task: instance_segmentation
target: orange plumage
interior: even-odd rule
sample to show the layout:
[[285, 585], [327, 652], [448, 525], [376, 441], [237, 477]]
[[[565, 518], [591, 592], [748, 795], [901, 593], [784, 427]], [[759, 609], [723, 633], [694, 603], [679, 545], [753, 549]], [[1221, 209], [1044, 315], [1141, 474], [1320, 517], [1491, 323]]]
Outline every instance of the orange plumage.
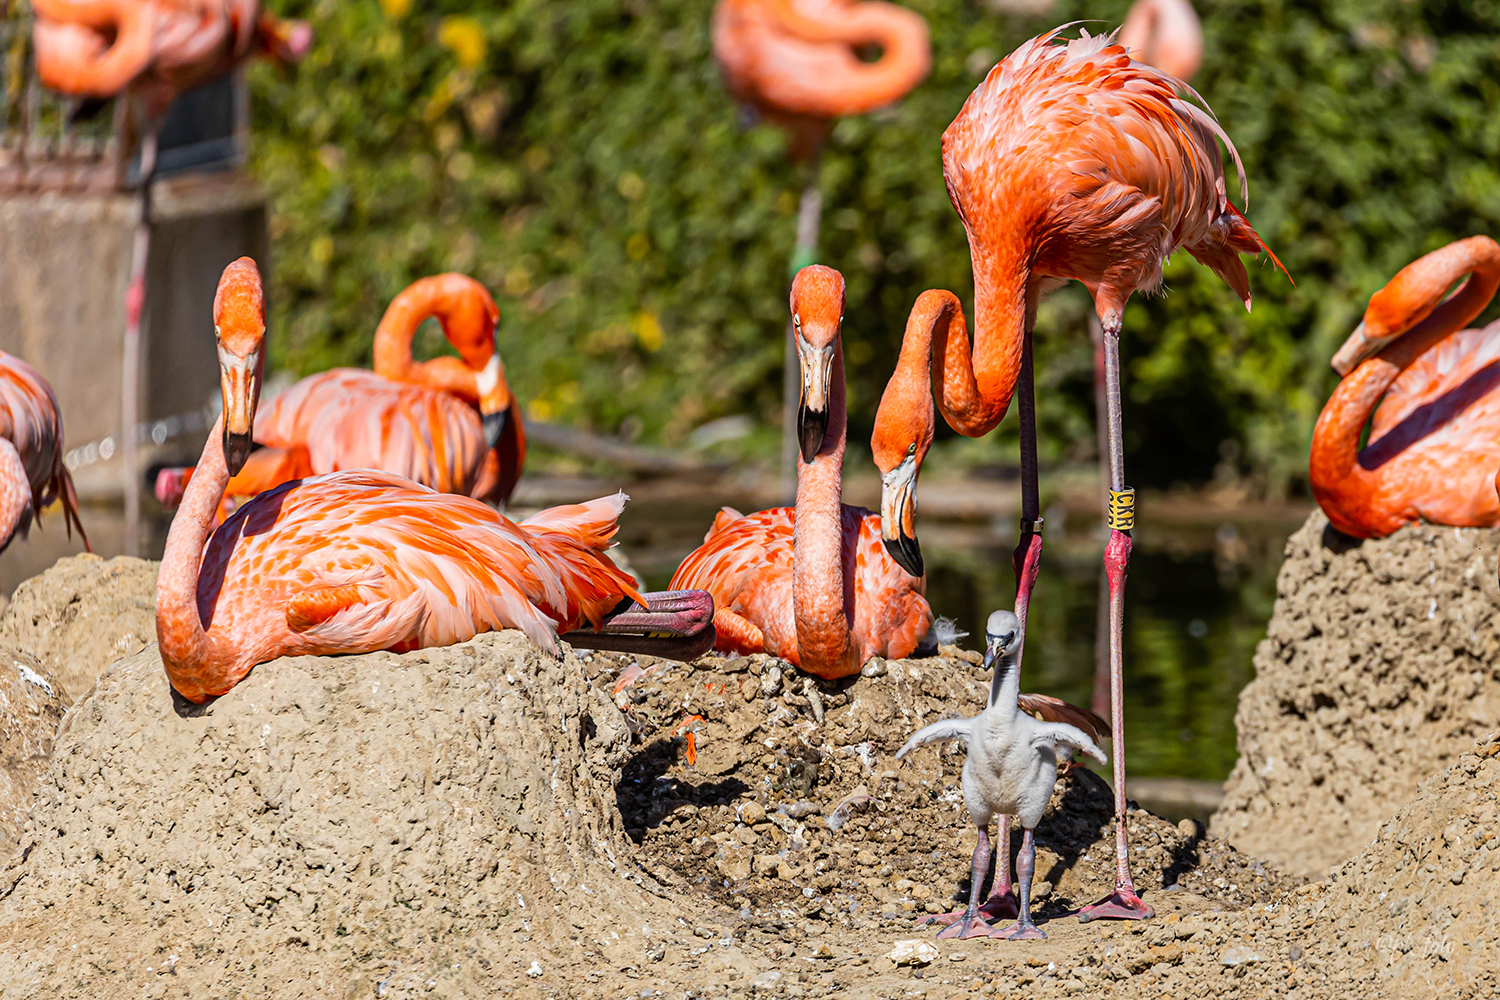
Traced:
[[803, 420], [815, 424], [804, 436], [803, 456], [798, 469], [797, 505], [743, 516], [727, 508], [718, 515], [702, 546], [687, 557], [672, 578], [671, 587], [705, 589], [714, 596], [719, 649], [740, 652], [769, 652], [821, 677], [840, 677], [856, 672], [870, 656], [908, 657], [931, 626], [932, 612], [923, 595], [925, 583], [902, 570], [880, 544], [880, 517], [840, 502], [842, 464], [846, 440], [845, 386], [840, 333], [844, 301], [843, 277], [831, 268], [815, 266], [802, 269], [793, 284], [791, 303], [804, 373]]
[[556, 635], [587, 623], [598, 625], [627, 598], [645, 604], [633, 581], [605, 556], [624, 495], [543, 512], [517, 525], [475, 499], [439, 493], [391, 474], [367, 470], [333, 473], [281, 485], [244, 505], [211, 535], [212, 522], [231, 472], [226, 458], [245, 460], [259, 385], [265, 310], [255, 263], [244, 257], [226, 268], [215, 307], [225, 405], [171, 526], [158, 582], [157, 627], [163, 661], [174, 688], [195, 702], [231, 689], [254, 665], [282, 655], [402, 650], [457, 642], [489, 629], [517, 627], [544, 649], [554, 650]]
[[250, 56], [262, 52], [284, 61], [297, 61], [311, 44], [311, 30], [305, 22], [280, 20], [260, 9], [256, 0], [33, 0], [35, 57], [38, 74], [44, 84], [63, 93], [106, 98], [134, 85], [146, 98], [151, 114], [162, 114], [173, 97], [227, 73]]
[[[458, 493], [505, 503], [515, 486], [525, 457], [525, 433], [519, 406], [515, 406], [493, 338], [499, 311], [487, 290], [471, 277], [445, 273], [415, 282], [392, 300], [375, 334], [375, 372], [341, 367], [303, 379], [268, 402], [256, 416], [255, 441], [262, 446], [230, 482], [225, 495], [238, 498], [254, 496], [296, 477], [357, 468], [383, 469], [444, 493]], [[422, 321], [435, 316], [460, 356], [414, 361], [410, 343]], [[157, 497], [169, 505], [175, 503], [192, 474], [168, 469], [158, 478]], [[501, 424], [491, 448], [488, 421]]]
[[61, 501], [69, 538], [75, 526], [87, 550], [89, 546], [78, 515], [78, 503], [71, 478], [63, 462], [63, 430], [57, 402], [48, 382], [25, 361], [0, 350], [0, 552], [6, 548], [17, 533], [26, 538], [32, 519], [56, 499]]
[[[729, 90], [736, 99], [789, 128], [795, 136], [798, 156], [806, 156], [818, 146], [832, 119], [867, 112], [899, 99], [924, 79], [932, 64], [927, 24], [919, 14], [891, 3], [848, 0], [719, 0], [712, 18], [713, 47]], [[859, 45], [876, 44], [883, 50], [879, 60], [867, 63], [859, 58]]]
[[[1335, 361], [1347, 373], [1323, 408], [1315, 429], [1308, 463], [1312, 492], [1336, 529], [1355, 537], [1380, 538], [1416, 521], [1457, 526], [1494, 526], [1500, 523], [1500, 323], [1479, 330], [1463, 329], [1491, 300], [1500, 284], [1500, 244], [1480, 235], [1452, 243], [1409, 264], [1371, 299], [1362, 323]], [[1468, 274], [1467, 282], [1451, 298], [1443, 299], [1453, 282]], [[1360, 449], [1359, 438], [1370, 420], [1369, 444]]]

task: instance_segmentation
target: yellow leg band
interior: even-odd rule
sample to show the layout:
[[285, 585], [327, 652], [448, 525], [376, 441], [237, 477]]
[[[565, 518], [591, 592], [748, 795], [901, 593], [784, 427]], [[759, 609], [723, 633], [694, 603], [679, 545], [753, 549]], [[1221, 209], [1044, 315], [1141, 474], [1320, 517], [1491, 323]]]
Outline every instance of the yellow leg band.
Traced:
[[1112, 530], [1129, 531], [1133, 529], [1135, 510], [1135, 491], [1129, 487], [1120, 491], [1110, 490], [1108, 505], [1108, 525]]

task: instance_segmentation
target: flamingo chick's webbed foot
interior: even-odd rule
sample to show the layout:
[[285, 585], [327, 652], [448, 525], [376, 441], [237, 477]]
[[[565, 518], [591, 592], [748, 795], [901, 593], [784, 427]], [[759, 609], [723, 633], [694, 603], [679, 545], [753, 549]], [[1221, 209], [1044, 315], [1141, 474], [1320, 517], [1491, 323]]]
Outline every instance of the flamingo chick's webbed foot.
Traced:
[[1048, 936], [1033, 922], [1030, 913], [1030, 897], [1035, 865], [1034, 830], [1026, 829], [1023, 835], [1022, 846], [1017, 859], [1017, 880], [1020, 890], [1020, 906], [1016, 922], [1012, 927], [995, 930], [991, 936], [1014, 940], [1042, 940]]
[[646, 607], [627, 599], [605, 618], [600, 630], [583, 629], [565, 634], [563, 638], [586, 648], [639, 654], [683, 661], [695, 659], [712, 648], [715, 640], [713, 598], [704, 590], [680, 590], [644, 594]]
[[[964, 939], [989, 936], [993, 929], [980, 912], [978, 902], [989, 866], [991, 854], [987, 832], [984, 827], [980, 827], [971, 867], [971, 891], [969, 904], [961, 914], [954, 914], [952, 921], [943, 921], [941, 917], [926, 922], [943, 922], [947, 924], [936, 936], [941, 939]], [[1008, 864], [1008, 858], [1003, 858], [1002, 863]]]

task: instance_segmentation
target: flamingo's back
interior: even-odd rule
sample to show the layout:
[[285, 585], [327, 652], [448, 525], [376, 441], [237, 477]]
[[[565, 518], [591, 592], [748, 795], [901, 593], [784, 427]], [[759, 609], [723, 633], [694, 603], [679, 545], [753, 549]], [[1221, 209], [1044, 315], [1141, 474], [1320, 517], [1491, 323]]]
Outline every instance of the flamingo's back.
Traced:
[[1385, 493], [1392, 499], [1403, 499], [1411, 517], [1442, 524], [1489, 525], [1500, 523], [1500, 502], [1495, 483], [1500, 467], [1500, 321], [1481, 329], [1462, 330], [1449, 335], [1408, 366], [1388, 389], [1372, 419], [1368, 445], [1359, 453], [1361, 466], [1380, 469]]
[[211, 536], [205, 548], [196, 590], [199, 614], [211, 643], [217, 641], [222, 658], [211, 682], [198, 684], [210, 694], [231, 688], [254, 665], [280, 655], [347, 653], [389, 649], [397, 651], [457, 643], [489, 629], [518, 628], [543, 649], [556, 650], [555, 636], [595, 620], [627, 598], [640, 599], [633, 580], [604, 555], [622, 497], [591, 501], [565, 525], [520, 527], [477, 500], [433, 491], [384, 472], [360, 470], [330, 474], [283, 485], [244, 505]]
[[[1108, 35], [1057, 42], [1058, 29], [1026, 42], [993, 69], [943, 136], [945, 178], [951, 197], [973, 238], [994, 246], [1014, 242], [1024, 233], [1034, 275], [1081, 280], [1094, 292], [1101, 308], [1123, 306], [1130, 293], [1159, 285], [1162, 261], [1181, 247], [1215, 270], [1249, 306], [1248, 277], [1238, 255], [1266, 249], [1252, 228], [1229, 202], [1217, 140], [1223, 141], [1240, 168], [1239, 155], [1210, 113], [1178, 97], [1178, 88], [1197, 98], [1190, 88], [1158, 70], [1132, 60]], [[1242, 200], [1246, 195], [1244, 173], [1240, 170]]]
[[63, 430], [57, 402], [50, 385], [31, 365], [16, 356], [0, 351], [0, 436], [12, 441], [26, 472], [34, 510], [38, 513], [55, 500], [61, 500], [69, 533], [76, 527], [87, 547], [87, 540], [78, 517], [76, 496], [71, 478], [63, 461]]
[[[764, 635], [763, 649], [727, 647], [739, 652], [770, 652], [800, 666], [793, 601], [793, 534], [796, 510], [786, 506], [743, 516], [727, 509], [718, 515], [702, 546], [688, 555], [672, 578], [670, 588], [706, 589], [713, 595], [716, 607], [733, 611], [759, 628]], [[841, 532], [847, 604], [852, 604], [851, 634], [861, 663], [876, 654], [900, 659], [910, 655], [929, 628], [934, 617], [923, 595], [924, 585], [901, 569], [888, 554], [880, 538], [880, 518], [863, 508], [843, 504]]]
[[359, 468], [381, 469], [442, 492], [470, 494], [482, 475], [487, 452], [480, 419], [474, 409], [455, 396], [425, 387], [393, 382], [366, 370], [335, 369], [300, 381], [262, 407], [255, 420], [255, 439], [262, 444], [283, 448], [305, 446], [315, 474]]

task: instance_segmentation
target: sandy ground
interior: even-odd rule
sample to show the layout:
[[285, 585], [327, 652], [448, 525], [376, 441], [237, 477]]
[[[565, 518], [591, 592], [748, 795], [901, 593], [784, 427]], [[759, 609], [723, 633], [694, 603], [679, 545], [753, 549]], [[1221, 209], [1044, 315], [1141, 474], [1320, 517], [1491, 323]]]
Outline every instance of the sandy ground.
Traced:
[[[438, 651], [273, 661], [209, 706], [188, 706], [169, 691], [153, 645], [113, 663], [64, 718], [49, 756], [28, 736], [39, 795], [0, 882], [0, 997], [936, 997], [979, 996], [1260, 997], [1494, 996], [1500, 889], [1500, 735], [1462, 740], [1328, 877], [1310, 883], [1203, 831], [1134, 809], [1129, 816], [1137, 880], [1159, 915], [1147, 923], [1080, 923], [1067, 914], [1110, 888], [1113, 841], [1109, 790], [1086, 769], [1065, 773], [1039, 831], [1037, 877], [1045, 942], [938, 941], [920, 919], [965, 900], [973, 835], [956, 792], [961, 752], [930, 746], [897, 763], [893, 752], [913, 730], [946, 714], [973, 714], [986, 688], [975, 656], [947, 647], [940, 657], [870, 664], [865, 676], [838, 684], [809, 683], [769, 657], [707, 657], [690, 666], [602, 653], [545, 657], [509, 631]], [[127, 610], [149, 607], [149, 565], [111, 560], [117, 571], [80, 591], [54, 586], [26, 620], [61, 622], [81, 599]], [[68, 661], [121, 639], [103, 629], [78, 655], [47, 646], [80, 636], [50, 625], [24, 664]], [[694, 764], [681, 723], [692, 716]], [[33, 719], [59, 710], [37, 701]]]

